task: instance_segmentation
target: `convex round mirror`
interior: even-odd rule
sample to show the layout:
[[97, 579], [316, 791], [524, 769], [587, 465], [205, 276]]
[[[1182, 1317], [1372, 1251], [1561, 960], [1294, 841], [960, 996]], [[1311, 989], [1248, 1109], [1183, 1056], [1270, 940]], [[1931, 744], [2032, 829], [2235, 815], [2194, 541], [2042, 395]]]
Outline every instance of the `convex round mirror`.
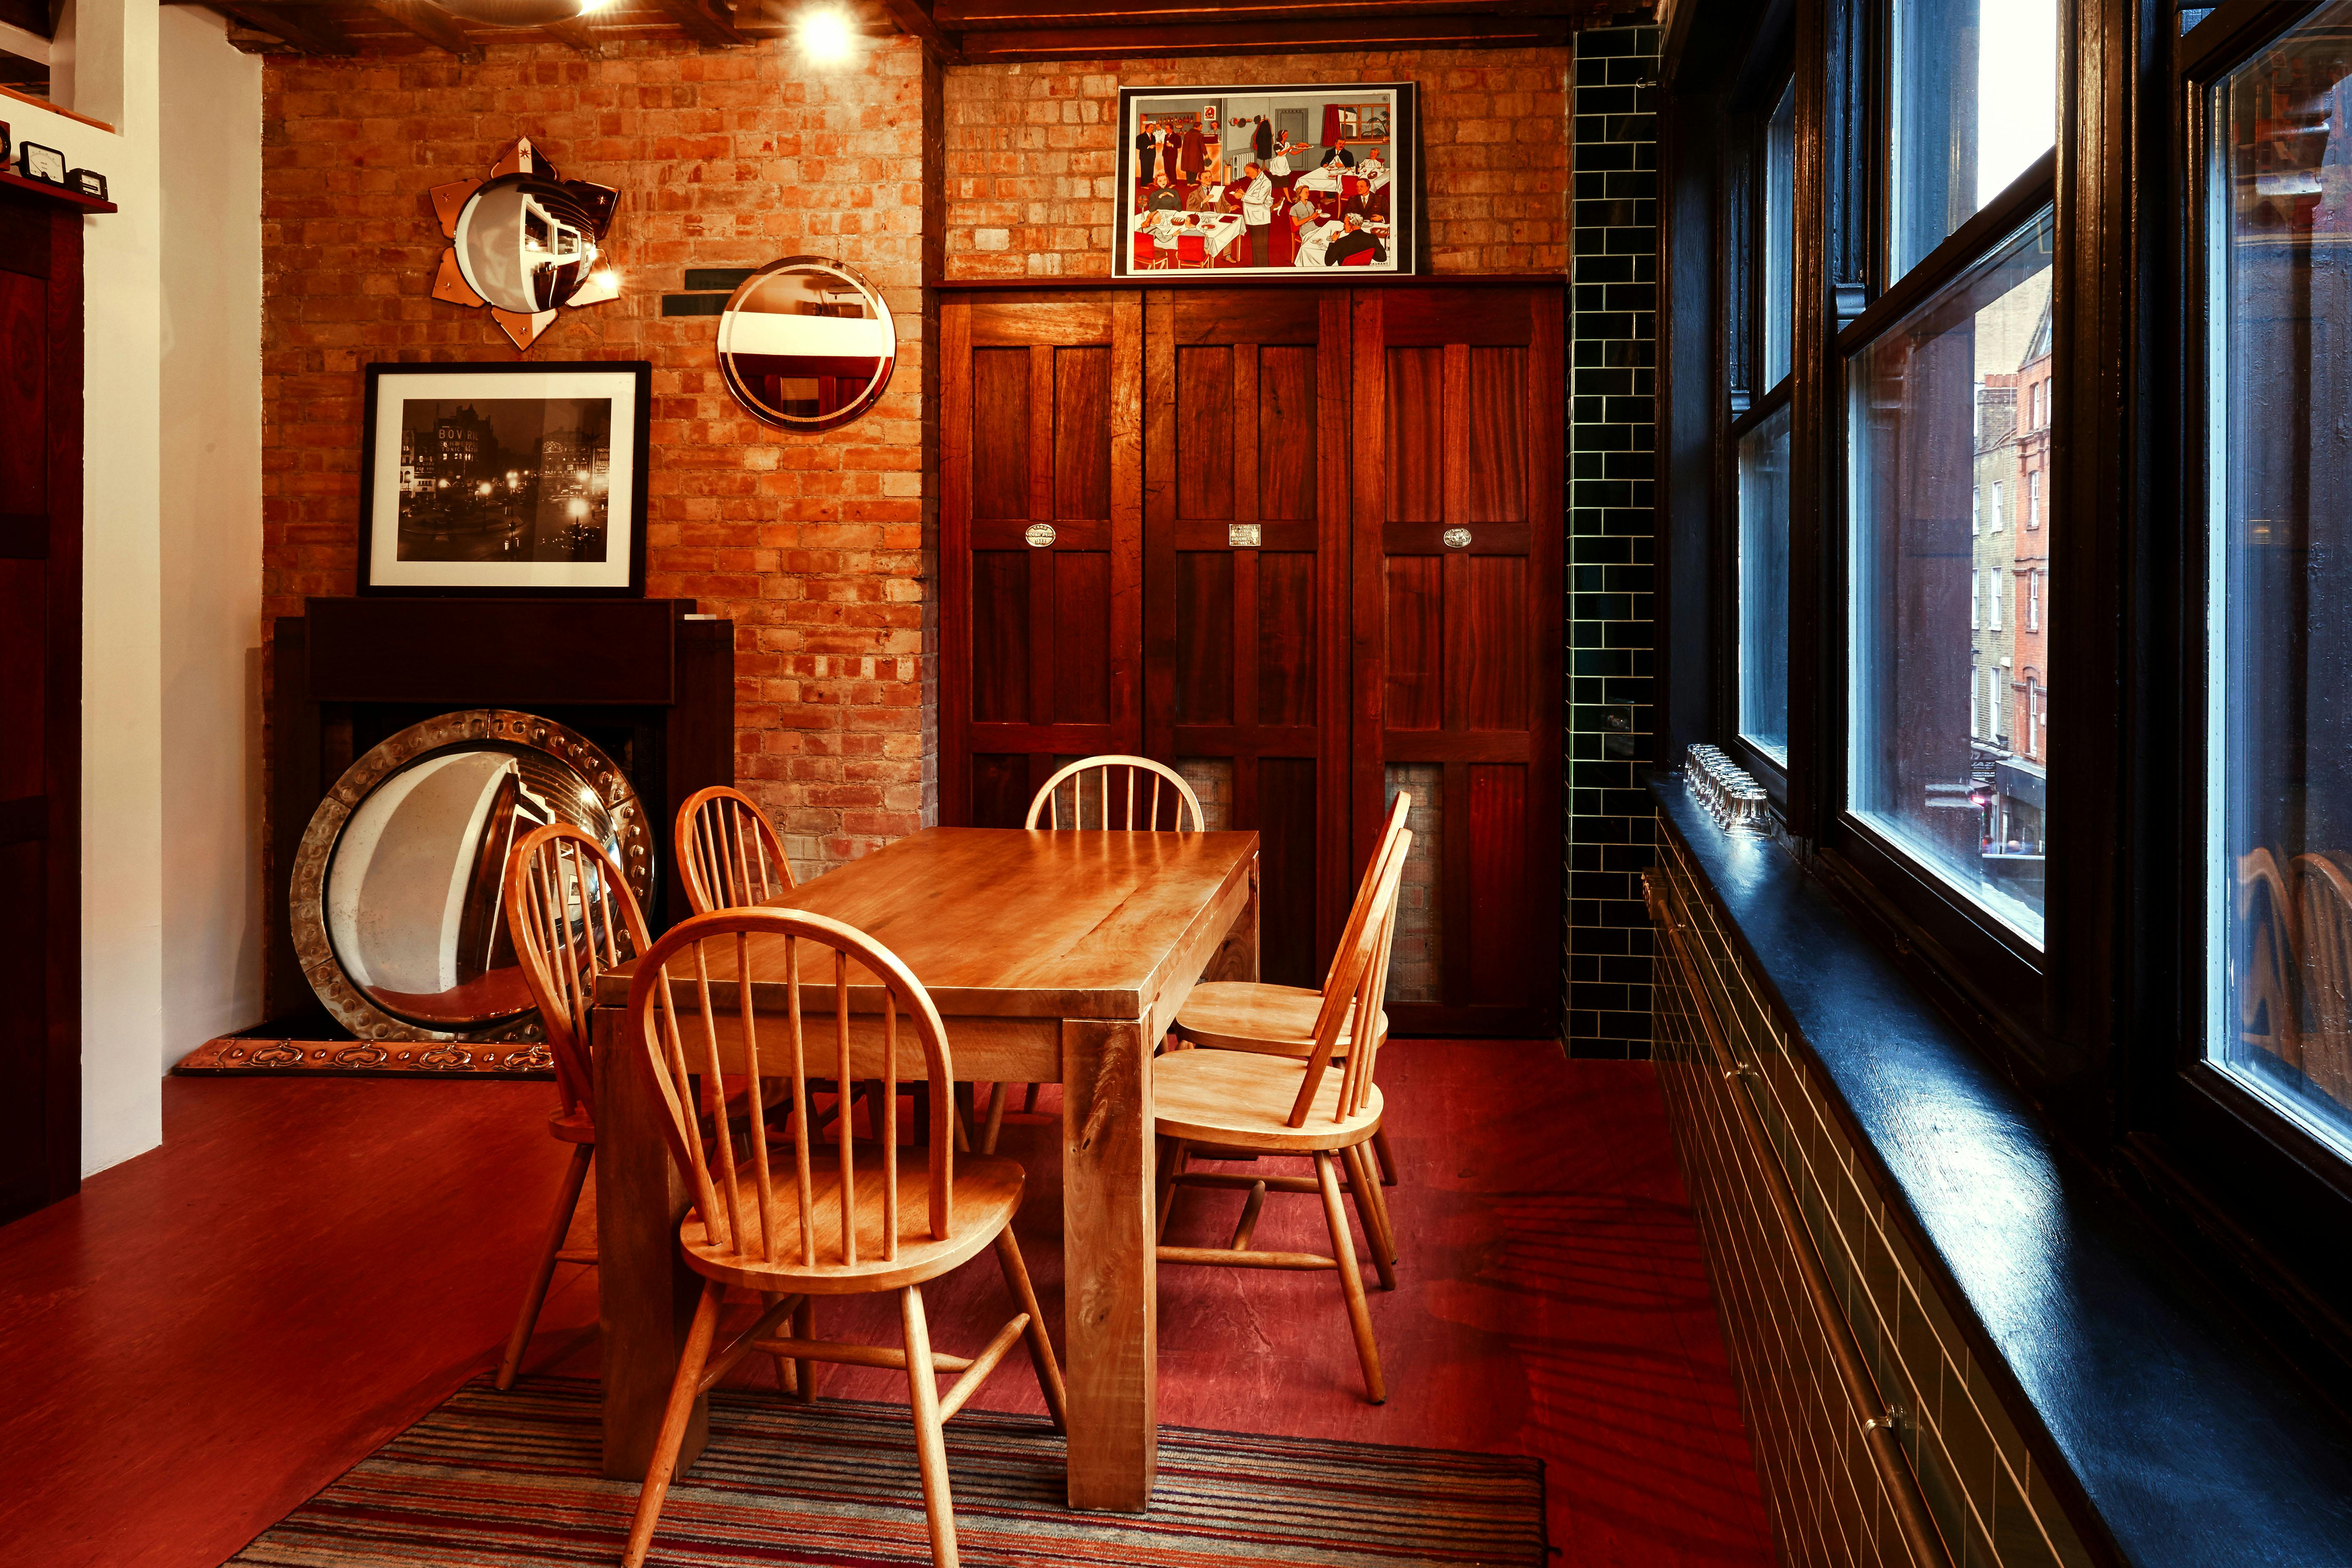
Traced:
[[794, 256], [771, 264], [744, 281], [732, 295], [719, 321], [718, 358], [730, 388], [745, 407], [764, 422], [789, 430], [820, 433], [846, 424], [871, 409], [887, 389], [895, 362], [895, 324], [879, 293], [854, 270], [836, 260]]
[[539, 174], [510, 173], [486, 182], [465, 201], [455, 227], [454, 248], [459, 270], [468, 287], [493, 307], [521, 315], [551, 310], [568, 302], [587, 280], [598, 259], [598, 243], [610, 219], [610, 202], [600, 198], [605, 188], [557, 179], [548, 171]]
[[599, 748], [562, 725], [522, 712], [478, 709], [446, 715], [400, 731], [355, 763], [315, 812], [294, 866], [290, 923], [299, 957], [314, 990], [333, 1017], [363, 1039], [480, 1040], [540, 1038], [541, 1025], [507, 932], [501, 885], [511, 847], [536, 827], [561, 820], [594, 835], [620, 865], [641, 905], [650, 899], [653, 858], [642, 810], [625, 776]]

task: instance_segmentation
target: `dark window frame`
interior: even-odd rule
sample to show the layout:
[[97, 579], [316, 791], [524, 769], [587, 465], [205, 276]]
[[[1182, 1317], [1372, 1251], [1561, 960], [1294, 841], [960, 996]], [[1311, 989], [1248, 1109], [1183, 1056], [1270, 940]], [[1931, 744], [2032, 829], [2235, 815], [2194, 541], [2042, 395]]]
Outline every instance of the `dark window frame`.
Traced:
[[[1903, 277], [1892, 279], [1885, 176], [1893, 0], [1793, 0], [1788, 17], [1798, 94], [1796, 323], [1790, 380], [1737, 408], [1662, 316], [1663, 350], [1703, 392], [1662, 375], [1661, 592], [1661, 766], [1675, 767], [1692, 741], [1721, 744], [1769, 786], [1794, 851], [1988, 1058], [2039, 1103], [2061, 1138], [2141, 1202], [2265, 1334], [2352, 1408], [2352, 1255], [2326, 1256], [2352, 1227], [2352, 1165], [2204, 1062], [2203, 230], [2203, 85], [2321, 6], [2316, 0], [2232, 0], [2200, 16], [2165, 0], [2061, 0], [2056, 147]], [[2018, 954], [1995, 921], [1846, 816], [1847, 356], [2047, 204], [2055, 210], [2046, 518], [2056, 521], [2040, 600], [2053, 667], [2065, 670], [2045, 731], [2053, 828], [2041, 953]], [[1790, 763], [1783, 775], [1737, 737], [1737, 441], [1785, 399], [1792, 411]], [[1727, 256], [1724, 149], [1738, 107], [1756, 108], [1769, 29], [1732, 4], [1693, 0], [1666, 60], [1666, 185], [1702, 191], [1716, 231], [1692, 237], [1667, 226], [1662, 272], [1726, 305]]]

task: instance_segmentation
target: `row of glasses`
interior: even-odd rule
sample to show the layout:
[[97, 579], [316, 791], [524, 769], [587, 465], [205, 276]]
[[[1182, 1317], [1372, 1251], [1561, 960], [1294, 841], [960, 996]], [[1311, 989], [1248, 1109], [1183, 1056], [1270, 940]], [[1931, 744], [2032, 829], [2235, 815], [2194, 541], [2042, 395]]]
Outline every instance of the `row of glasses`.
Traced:
[[1689, 792], [1717, 824], [1727, 831], [1762, 834], [1769, 832], [1768, 795], [1750, 774], [1734, 763], [1727, 753], [1714, 745], [1697, 742], [1687, 748], [1684, 776]]

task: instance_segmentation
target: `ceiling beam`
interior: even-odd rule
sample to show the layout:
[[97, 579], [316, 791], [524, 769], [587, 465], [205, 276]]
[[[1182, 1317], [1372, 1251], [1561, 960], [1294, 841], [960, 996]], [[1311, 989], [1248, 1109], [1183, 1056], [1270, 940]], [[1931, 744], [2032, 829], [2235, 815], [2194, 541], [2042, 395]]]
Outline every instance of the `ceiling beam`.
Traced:
[[933, 12], [940, 27], [966, 31], [1068, 28], [1130, 28], [1213, 25], [1227, 27], [1419, 16], [1478, 16], [1490, 17], [1586, 16], [1608, 12], [1612, 0], [1497, 0], [1483, 5], [1465, 0], [1249, 0], [1230, 6], [1213, 0], [938, 0]]
[[934, 16], [933, 6], [925, 0], [881, 0], [882, 7], [901, 32], [919, 38], [927, 49], [945, 60], [953, 61], [961, 57], [961, 39], [940, 28]]
[[295, 6], [261, 3], [257, 0], [206, 0], [212, 8], [247, 28], [274, 36], [301, 53], [326, 56], [350, 56], [358, 52], [352, 41], [332, 16], [314, 6]]
[[470, 38], [449, 14], [429, 0], [370, 0], [374, 10], [425, 41], [467, 63], [479, 63], [484, 58], [483, 48]]
[[1138, 27], [1123, 26], [971, 31], [961, 34], [961, 56], [965, 63], [1024, 62], [1141, 57], [1174, 58], [1272, 51], [1307, 53], [1400, 48], [1550, 47], [1566, 44], [1573, 29], [1568, 17], [1501, 18], [1491, 14], [1421, 16], [1365, 19], [1360, 6], [1352, 17], [1328, 22], [1241, 26], [1230, 24]]
[[[752, 43], [753, 39], [735, 26], [731, 12], [724, 16], [698, 0], [654, 0], [655, 4], [691, 37], [705, 46], [718, 47], [740, 47]], [[714, 0], [714, 4], [723, 4], [723, 0]]]
[[537, 30], [552, 36], [580, 53], [590, 58], [602, 58], [604, 54], [603, 45], [593, 26], [583, 17], [572, 18], [541, 24]]

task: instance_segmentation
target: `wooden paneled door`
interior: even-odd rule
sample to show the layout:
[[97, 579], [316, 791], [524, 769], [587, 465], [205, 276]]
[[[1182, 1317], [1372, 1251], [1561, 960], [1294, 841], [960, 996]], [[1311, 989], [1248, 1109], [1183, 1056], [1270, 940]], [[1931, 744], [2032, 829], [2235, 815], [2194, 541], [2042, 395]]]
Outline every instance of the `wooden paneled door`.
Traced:
[[1145, 297], [1144, 568], [1145, 731], [1147, 752], [1184, 771], [1203, 800], [1212, 826], [1261, 833], [1261, 976], [1273, 983], [1317, 985], [1344, 920], [1354, 876], [1349, 857], [1347, 712], [1347, 417], [1349, 319], [1345, 290], [1155, 290]]
[[77, 1191], [80, 1154], [79, 872], [81, 574], [81, 211], [47, 198], [0, 188], [0, 1224]]
[[940, 309], [941, 821], [984, 826], [1020, 826], [1032, 795], [1063, 759], [1141, 748], [1141, 540], [1142, 302], [1136, 291], [948, 299]]
[[1409, 865], [1388, 994], [1393, 1027], [1405, 1032], [1533, 1036], [1557, 1027], [1562, 945], [1561, 672], [1565, 639], [1561, 577], [1565, 530], [1562, 297], [1559, 289], [1435, 288], [1357, 291], [1352, 353], [1354, 640], [1353, 826], [1358, 860], [1369, 856], [1391, 791], [1412, 788], [1415, 865]]

